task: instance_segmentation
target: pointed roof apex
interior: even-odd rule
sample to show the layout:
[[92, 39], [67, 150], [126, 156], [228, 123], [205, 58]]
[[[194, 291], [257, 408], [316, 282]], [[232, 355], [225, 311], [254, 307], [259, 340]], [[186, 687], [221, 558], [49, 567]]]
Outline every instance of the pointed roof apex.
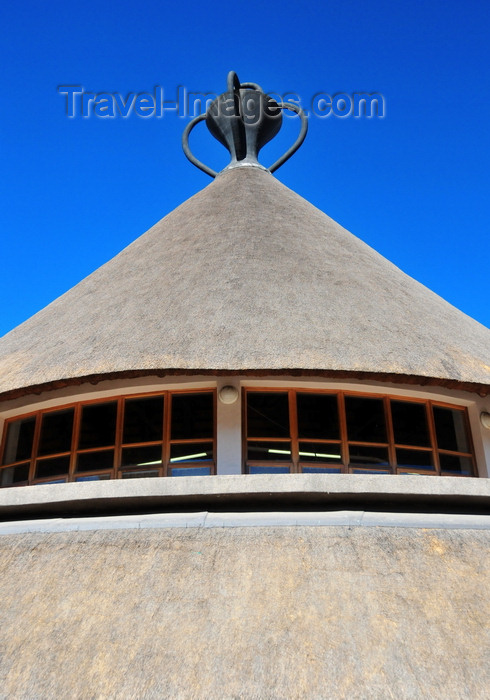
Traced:
[[[278, 103], [266, 94], [258, 84], [249, 82], [241, 83], [235, 71], [230, 71], [227, 80], [227, 91], [215, 99], [208, 108], [205, 114], [200, 115], [190, 122], [183, 133], [182, 141], [184, 153], [192, 163], [212, 177], [216, 177], [218, 173], [197, 159], [191, 152], [188, 141], [190, 133], [197, 124], [204, 120], [211, 134], [230, 151], [231, 160], [226, 169], [247, 166], [253, 166], [274, 172], [292, 156], [301, 145], [306, 137], [308, 122], [303, 110], [294, 103]], [[301, 130], [295, 143], [269, 168], [264, 168], [258, 161], [259, 152], [281, 129], [283, 108], [296, 112], [301, 117]]]

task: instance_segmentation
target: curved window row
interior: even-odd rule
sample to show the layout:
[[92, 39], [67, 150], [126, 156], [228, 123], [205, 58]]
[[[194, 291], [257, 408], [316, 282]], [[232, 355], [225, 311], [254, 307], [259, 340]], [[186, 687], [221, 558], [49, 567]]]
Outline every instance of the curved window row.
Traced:
[[0, 470], [0, 487], [27, 484], [159, 476], [204, 475], [215, 473], [215, 401], [215, 391], [189, 391], [184, 392], [165, 392], [151, 395], [124, 397], [111, 400], [82, 403], [40, 412], [6, 421]]
[[[301, 472], [308, 473], [423, 474], [457, 476], [477, 476], [466, 409], [440, 402], [332, 391], [256, 388], [243, 390], [243, 471], [248, 474]], [[0, 458], [0, 486], [123, 478], [216, 474], [216, 391], [188, 390], [132, 396], [78, 403], [34, 413], [6, 421]]]
[[431, 401], [417, 401], [385, 396], [370, 396], [339, 392], [324, 392], [301, 390], [277, 390], [249, 389], [245, 391], [244, 410], [245, 433], [244, 448], [244, 464], [246, 473], [278, 473], [299, 472], [324, 473], [427, 474], [457, 476], [472, 476], [476, 473], [466, 409]]

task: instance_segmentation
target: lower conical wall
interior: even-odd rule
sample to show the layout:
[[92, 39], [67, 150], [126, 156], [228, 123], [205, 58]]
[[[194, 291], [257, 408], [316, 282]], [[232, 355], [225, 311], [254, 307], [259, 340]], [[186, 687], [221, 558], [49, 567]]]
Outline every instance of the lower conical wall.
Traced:
[[3, 535], [0, 539], [0, 563], [2, 574], [0, 697], [33, 700], [51, 698], [196, 698], [318, 699], [335, 698], [472, 698], [487, 698], [490, 679], [488, 634], [489, 531], [384, 527], [251, 527], [132, 529]]

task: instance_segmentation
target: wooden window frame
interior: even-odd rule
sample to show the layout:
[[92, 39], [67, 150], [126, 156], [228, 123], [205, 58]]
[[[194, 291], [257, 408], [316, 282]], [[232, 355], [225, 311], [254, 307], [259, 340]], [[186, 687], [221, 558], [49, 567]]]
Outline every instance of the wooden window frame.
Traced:
[[[270, 467], [272, 474], [276, 467], [288, 467], [291, 473], [301, 473], [304, 467], [311, 469], [338, 469], [340, 473], [367, 472], [398, 474], [418, 474], [432, 476], [478, 477], [474, 449], [467, 408], [439, 400], [405, 397], [392, 394], [367, 393], [352, 391], [343, 391], [327, 389], [266, 387], [244, 387], [242, 393], [242, 472], [249, 475], [251, 467]], [[300, 441], [339, 446], [341, 459], [338, 464], [327, 462], [309, 462], [299, 459], [299, 445], [296, 395], [306, 393], [337, 396], [339, 428], [339, 440], [303, 438]], [[252, 393], [270, 393], [288, 394], [290, 433], [288, 438], [258, 438], [248, 434], [247, 417], [247, 396]], [[383, 403], [387, 442], [371, 442], [348, 440], [345, 398], [350, 396], [369, 399], [381, 399]], [[391, 405], [391, 400], [425, 406], [429, 438], [429, 446], [409, 445], [395, 442]], [[462, 413], [468, 445], [468, 452], [438, 448], [433, 407], [447, 408]], [[291, 445], [291, 459], [282, 461], [247, 460], [248, 441], [269, 443], [283, 442]], [[365, 464], [350, 463], [350, 446], [361, 446], [387, 448], [389, 464], [371, 467]], [[397, 465], [396, 449], [401, 449], [431, 453], [434, 470]], [[471, 464], [471, 474], [461, 474], [441, 470], [440, 458], [442, 454], [468, 458]]]
[[[19, 486], [58, 482], [76, 482], [85, 477], [97, 476], [112, 479], [121, 479], [126, 472], [136, 472], [153, 471], [158, 472], [158, 476], [170, 476], [173, 465], [170, 460], [170, 445], [207, 443], [212, 445], [212, 459], [204, 461], [187, 461], [180, 466], [184, 468], [209, 467], [211, 476], [216, 474], [217, 435], [217, 388], [199, 388], [194, 389], [170, 390], [128, 394], [59, 405], [42, 410], [30, 412], [7, 419], [4, 424], [0, 454], [0, 471], [29, 464], [29, 472], [27, 481], [4, 485], [0, 488], [10, 488]], [[172, 396], [190, 394], [211, 394], [213, 402], [213, 433], [212, 438], [171, 439], [171, 424]], [[162, 440], [131, 443], [123, 443], [124, 409], [126, 399], [161, 397], [164, 403], [163, 410]], [[113, 444], [96, 448], [78, 449], [83, 407], [113, 402], [117, 404], [115, 439]], [[38, 456], [42, 420], [44, 415], [66, 410], [74, 407], [74, 419], [70, 451]], [[31, 459], [2, 464], [7, 443], [7, 433], [10, 424], [35, 416], [35, 423]], [[145, 447], [162, 445], [162, 463], [145, 469], [135, 465], [121, 466], [122, 450], [129, 447]], [[99, 453], [113, 451], [113, 463], [111, 468], [95, 469], [77, 471], [77, 459], [80, 454]], [[41, 460], [70, 456], [70, 460], [68, 472], [50, 477], [36, 478], [36, 463]]]

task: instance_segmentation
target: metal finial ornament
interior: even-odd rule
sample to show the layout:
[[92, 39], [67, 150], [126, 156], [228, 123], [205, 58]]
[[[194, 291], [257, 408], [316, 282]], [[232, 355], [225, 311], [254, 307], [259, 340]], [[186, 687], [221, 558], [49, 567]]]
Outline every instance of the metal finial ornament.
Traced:
[[237, 74], [230, 70], [227, 80], [227, 91], [215, 99], [204, 114], [199, 115], [188, 124], [183, 133], [182, 140], [183, 149], [186, 156], [195, 166], [214, 178], [218, 173], [197, 159], [191, 152], [188, 141], [190, 133], [197, 124], [204, 120], [211, 134], [229, 150], [232, 159], [226, 169], [245, 166], [252, 166], [264, 168], [258, 161], [258, 154], [262, 147], [278, 133], [282, 124], [282, 110], [286, 109], [297, 113], [301, 119], [301, 130], [294, 144], [271, 166], [266, 169], [272, 173], [287, 161], [298, 149], [305, 139], [308, 127], [307, 118], [302, 109], [293, 103], [283, 102], [278, 103], [264, 92], [259, 85], [250, 82], [240, 83]]

